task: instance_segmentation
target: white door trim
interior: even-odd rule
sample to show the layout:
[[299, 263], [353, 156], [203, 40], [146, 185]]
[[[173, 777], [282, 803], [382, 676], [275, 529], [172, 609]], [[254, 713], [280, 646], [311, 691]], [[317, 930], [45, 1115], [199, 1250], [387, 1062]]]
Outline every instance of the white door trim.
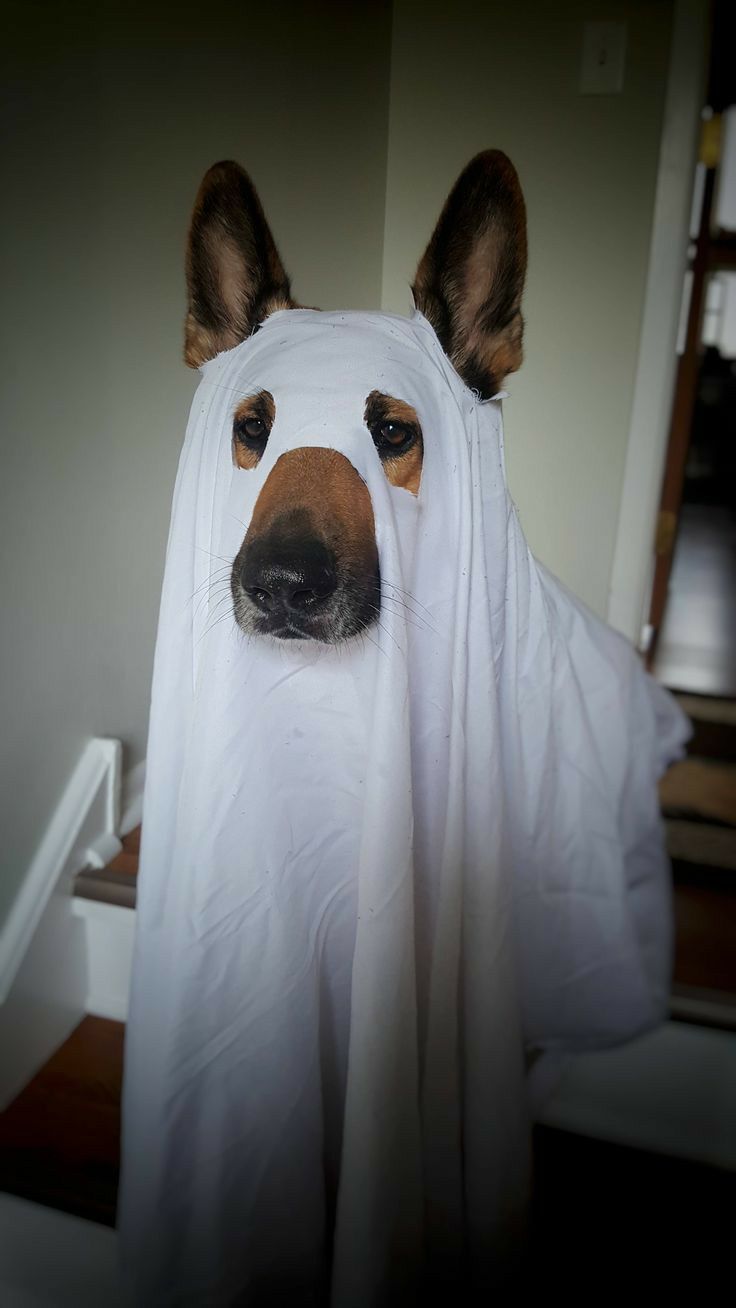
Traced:
[[676, 364], [676, 346], [684, 274], [686, 266], [691, 201], [706, 70], [709, 20], [707, 0], [675, 0], [668, 76], [645, 297], [623, 485], [609, 592], [608, 621], [638, 646], [653, 578], [653, 540], [669, 429]]

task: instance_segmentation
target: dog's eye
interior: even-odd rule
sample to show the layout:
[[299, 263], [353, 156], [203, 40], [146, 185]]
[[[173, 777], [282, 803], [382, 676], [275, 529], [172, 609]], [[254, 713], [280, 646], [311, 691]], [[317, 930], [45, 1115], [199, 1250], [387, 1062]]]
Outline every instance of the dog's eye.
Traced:
[[234, 433], [236, 438], [249, 445], [264, 446], [269, 434], [265, 423], [259, 417], [237, 417], [234, 423]]
[[275, 405], [273, 397], [269, 391], [263, 390], [243, 398], [233, 414], [233, 460], [236, 466], [242, 469], [253, 469], [258, 465], [264, 453], [275, 418]]
[[251, 439], [257, 440], [262, 438], [266, 433], [265, 425], [260, 418], [248, 418], [244, 424], [244, 433]]
[[402, 453], [413, 445], [417, 438], [417, 431], [412, 425], [398, 422], [385, 421], [371, 427], [371, 434], [380, 457], [389, 457], [395, 454]]

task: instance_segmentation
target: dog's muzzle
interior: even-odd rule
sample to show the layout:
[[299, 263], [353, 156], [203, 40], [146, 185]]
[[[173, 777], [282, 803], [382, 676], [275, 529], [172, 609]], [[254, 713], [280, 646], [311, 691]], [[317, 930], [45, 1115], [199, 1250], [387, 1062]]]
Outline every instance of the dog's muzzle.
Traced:
[[246, 634], [260, 634], [282, 639], [311, 639], [333, 644], [355, 635], [377, 620], [380, 607], [380, 580], [377, 561], [367, 574], [352, 567], [323, 541], [315, 537], [295, 538], [269, 534], [252, 540], [247, 536], [233, 565], [231, 583], [236, 621]]

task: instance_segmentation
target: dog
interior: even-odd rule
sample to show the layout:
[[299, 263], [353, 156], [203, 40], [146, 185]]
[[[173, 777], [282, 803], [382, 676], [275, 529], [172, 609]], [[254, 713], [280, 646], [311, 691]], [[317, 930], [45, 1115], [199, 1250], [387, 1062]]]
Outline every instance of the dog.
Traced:
[[[358, 634], [377, 620], [381, 602], [381, 582], [372, 506], [367, 487], [347, 459], [337, 451], [310, 447], [290, 451], [280, 458], [263, 485], [249, 526], [233, 564], [230, 582], [235, 620], [244, 633], [266, 635], [281, 640], [316, 640], [332, 645]], [[517, 173], [504, 153], [491, 149], [476, 156], [463, 171], [448, 198], [411, 286], [416, 307], [432, 325], [446, 354], [461, 378], [482, 398], [490, 398], [522, 361], [523, 321], [520, 308], [527, 262], [525, 205]], [[216, 164], [206, 173], [197, 196], [189, 232], [186, 261], [188, 308], [185, 330], [185, 362], [193, 368], [246, 340], [273, 312], [299, 308], [252, 181], [238, 164], [228, 161]], [[418, 413], [401, 396], [373, 391], [366, 395], [364, 418], [389, 481], [417, 496], [422, 474], [423, 440]], [[276, 416], [273, 396], [266, 389], [242, 399], [233, 414], [233, 460], [239, 468], [255, 468], [263, 454]]]
[[[123, 1169], [118, 1225], [131, 1302], [399, 1304], [435, 1300], [478, 1303], [517, 1285], [528, 1198], [531, 1099], [539, 1102], [549, 1079], [547, 1051], [613, 1046], [649, 1030], [668, 1014], [670, 977], [669, 878], [654, 780], [688, 735], [682, 714], [647, 677], [634, 651], [535, 563], [507, 492], [502, 459], [502, 413], [492, 397], [522, 360], [525, 210], [517, 175], [505, 155], [488, 151], [470, 162], [450, 194], [413, 281], [418, 318], [299, 311], [251, 181], [234, 163], [219, 164], [204, 177], [189, 232], [186, 362], [206, 366], [186, 431], [169, 538], [154, 672], [141, 887], [126, 1050]], [[211, 558], [223, 561], [223, 595], [202, 614], [202, 585], [214, 592]], [[425, 620], [392, 603], [394, 579], [408, 584]]]

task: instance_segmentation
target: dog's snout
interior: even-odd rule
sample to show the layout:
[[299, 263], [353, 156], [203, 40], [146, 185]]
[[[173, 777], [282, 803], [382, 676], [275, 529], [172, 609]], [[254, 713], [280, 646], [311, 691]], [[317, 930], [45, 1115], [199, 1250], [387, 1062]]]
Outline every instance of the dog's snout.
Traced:
[[319, 447], [300, 447], [280, 455], [258, 495], [246, 536], [233, 563], [231, 582], [235, 620], [245, 634], [262, 634], [281, 640], [314, 640], [334, 645], [355, 635], [377, 620], [381, 604], [380, 573], [372, 504], [366, 484], [343, 453]]
[[264, 613], [273, 614], [279, 611], [306, 613], [316, 608], [333, 594], [338, 584], [337, 571], [334, 557], [324, 544], [316, 540], [280, 544], [259, 543], [249, 550], [242, 569], [241, 578], [243, 588], [254, 604]]

